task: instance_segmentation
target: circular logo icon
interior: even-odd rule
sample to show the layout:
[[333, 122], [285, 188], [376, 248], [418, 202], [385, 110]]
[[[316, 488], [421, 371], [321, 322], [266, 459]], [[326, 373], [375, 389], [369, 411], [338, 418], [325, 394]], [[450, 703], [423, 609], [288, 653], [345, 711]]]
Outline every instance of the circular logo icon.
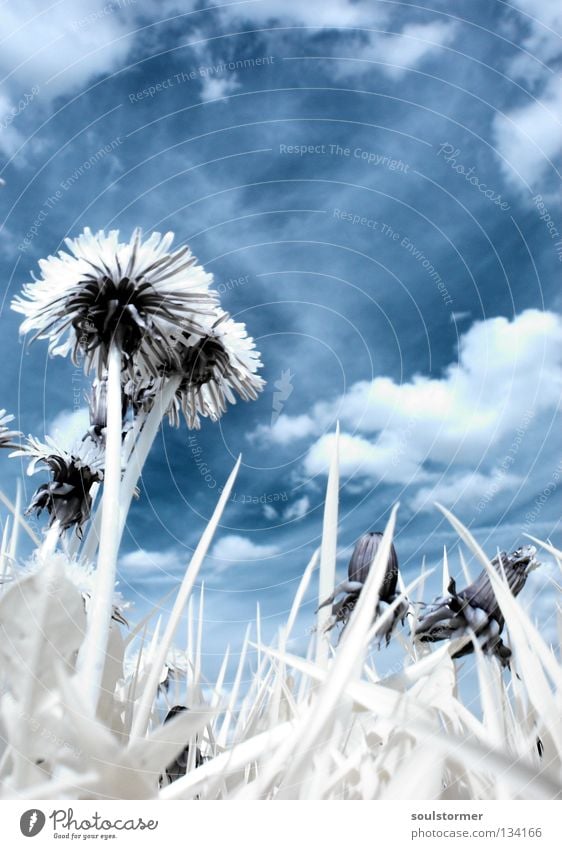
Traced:
[[22, 814], [20, 821], [20, 830], [23, 835], [29, 837], [33, 837], [39, 834], [45, 825], [46, 819], [45, 815], [41, 810], [35, 809], [30, 809]]

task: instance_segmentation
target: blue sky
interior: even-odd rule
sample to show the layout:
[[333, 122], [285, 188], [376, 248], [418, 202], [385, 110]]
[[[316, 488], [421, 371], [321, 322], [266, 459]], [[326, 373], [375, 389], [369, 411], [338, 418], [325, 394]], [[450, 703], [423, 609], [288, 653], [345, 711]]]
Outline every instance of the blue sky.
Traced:
[[[208, 654], [238, 640], [258, 601], [269, 634], [283, 621], [305, 565], [319, 541], [327, 466], [337, 419], [342, 423], [340, 569], [361, 532], [382, 528], [394, 502], [401, 501], [396, 547], [407, 577], [417, 574], [423, 556], [432, 567], [456, 540], [432, 503], [440, 500], [470, 526], [488, 553], [522, 544], [522, 530], [559, 543], [560, 446], [558, 413], [562, 375], [560, 276], [562, 252], [559, 191], [562, 97], [556, 76], [562, 55], [559, 4], [545, 0], [411, 3], [340, 0], [256, 0], [228, 3], [63, 0], [49, 6], [24, 0], [2, 11], [0, 121], [2, 311], [0, 405], [15, 413], [24, 433], [68, 435], [82, 426], [88, 381], [63, 360], [50, 359], [42, 342], [25, 349], [18, 339], [18, 318], [8, 306], [37, 263], [85, 227], [174, 231], [213, 275], [225, 306], [257, 339], [268, 385], [258, 402], [234, 406], [218, 425], [205, 422], [199, 433], [164, 428], [145, 469], [141, 498], [132, 509], [121, 562], [121, 588], [143, 610], [176, 584], [239, 451], [243, 468], [202, 576], [207, 586]], [[2, 457], [2, 489], [13, 497], [19, 465]], [[533, 579], [536, 592], [549, 585], [545, 577]], [[25, 480], [28, 498], [39, 480]]]

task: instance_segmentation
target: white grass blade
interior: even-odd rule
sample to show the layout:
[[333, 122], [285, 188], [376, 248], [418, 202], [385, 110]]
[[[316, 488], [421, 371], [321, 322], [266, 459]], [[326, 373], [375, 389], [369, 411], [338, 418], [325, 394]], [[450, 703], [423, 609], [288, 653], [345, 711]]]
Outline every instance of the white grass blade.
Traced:
[[211, 703], [212, 708], [216, 709], [222, 697], [222, 692], [230, 655], [230, 646], [227, 646], [215, 685]]
[[463, 554], [462, 549], [459, 548], [459, 557], [465, 581], [467, 585], [470, 585], [473, 581], [469, 567]]
[[166, 766], [172, 762], [185, 746], [189, 742], [204, 728], [209, 719], [211, 714], [208, 708], [200, 706], [192, 708], [179, 714], [160, 726], [145, 739], [138, 740], [129, 750], [128, 755], [131, 760], [137, 764], [139, 769], [150, 771], [156, 774], [163, 772]]
[[149, 674], [149, 678], [141, 698], [138, 709], [135, 714], [132, 732], [133, 737], [142, 736], [146, 730], [152, 702], [157, 692], [159, 677], [166, 658], [167, 653], [177, 629], [181, 616], [194, 584], [219, 522], [227, 503], [241, 463], [241, 457], [239, 457], [226, 483], [214, 512], [194, 552], [178, 593], [161, 643]]
[[259, 601], [256, 605], [256, 650], [257, 654], [256, 663], [257, 663], [256, 674], [257, 681], [255, 682], [257, 687], [259, 686], [259, 680], [261, 673], [261, 614]]
[[347, 686], [360, 675], [367, 646], [366, 640], [378, 599], [378, 595], [386, 570], [396, 518], [397, 505], [393, 510], [366, 580], [339, 646], [338, 651], [326, 679], [310, 709], [296, 727], [294, 734], [283, 751], [273, 758], [271, 764], [262, 780], [267, 784], [273, 780], [281, 762], [287, 762], [290, 753], [292, 758], [282, 783], [287, 784], [294, 780], [294, 776], [303, 766], [303, 758], [307, 757], [307, 749], [317, 745], [320, 738], [324, 739], [329, 732], [332, 717]]
[[8, 508], [15, 518], [18, 523], [38, 548], [41, 544], [41, 540], [18, 510], [17, 508], [5, 494], [0, 489], [0, 501]]
[[419, 576], [406, 587], [401, 580], [401, 586], [400, 593], [397, 597], [383, 612], [372, 625], [367, 638], [369, 644], [375, 637], [378, 630], [387, 623], [400, 603], [408, 600], [408, 596], [422, 583], [435, 571], [431, 570], [423, 575]]
[[[335, 583], [338, 525], [339, 479], [339, 422], [336, 429], [333, 454], [331, 460], [327, 484], [323, 523], [320, 562], [318, 606], [333, 594]], [[325, 632], [331, 613], [330, 606], [328, 605], [319, 609], [317, 615], [317, 648], [316, 659], [319, 664], [327, 665], [329, 657], [329, 650], [328, 639]]]
[[[519, 671], [526, 682], [528, 694], [538, 713], [545, 716], [559, 752], [562, 756], [562, 717], [543, 670], [549, 674], [559, 694], [562, 688], [562, 674], [541, 636], [512, 594], [507, 584], [489, 562], [485, 554], [467, 529], [448, 511], [440, 506], [443, 513], [481, 562], [488, 575], [501, 610], [508, 626]], [[542, 663], [536, 663], [538, 658]]]
[[528, 534], [523, 534], [527, 537], [537, 544], [537, 545], [550, 553], [557, 561], [560, 566], [562, 559], [562, 552], [554, 546], [548, 542], [542, 541], [533, 536]]
[[269, 751], [280, 743], [291, 730], [291, 723], [284, 723], [236, 745], [232, 750], [216, 756], [213, 760], [209, 761], [185, 777], [162, 789], [159, 795], [161, 799], [191, 799], [203, 785], [211, 779], [216, 779], [244, 768], [248, 764], [262, 758], [267, 758]]
[[22, 487], [21, 482], [18, 478], [17, 482], [14, 520], [10, 542], [8, 551], [8, 555], [12, 564], [15, 562], [18, 549], [19, 535], [21, 524], [20, 520], [22, 513]]
[[194, 664], [193, 687], [198, 693], [200, 692], [201, 672], [202, 645], [203, 641], [204, 604], [205, 595], [204, 590], [204, 582], [201, 585], [199, 600], [197, 632]]
[[231, 723], [236, 709], [246, 658], [250, 635], [251, 623], [249, 623], [246, 630], [242, 648], [235, 678], [232, 688], [228, 705], [222, 726], [217, 738], [217, 744], [222, 747], [225, 747], [228, 739], [228, 735]]
[[10, 559], [8, 551], [10, 528], [10, 522], [9, 517], [7, 517], [2, 534], [2, 540], [0, 546], [0, 592], [2, 592], [8, 578], [10, 565]]
[[442, 594], [447, 596], [450, 579], [450, 574], [449, 570], [447, 549], [444, 545], [443, 552], [443, 562], [442, 585]]
[[304, 572], [295, 595], [286, 625], [282, 632], [282, 642], [286, 645], [291, 635], [305, 594], [308, 588], [314, 570], [318, 562], [320, 551], [318, 548], [313, 554]]

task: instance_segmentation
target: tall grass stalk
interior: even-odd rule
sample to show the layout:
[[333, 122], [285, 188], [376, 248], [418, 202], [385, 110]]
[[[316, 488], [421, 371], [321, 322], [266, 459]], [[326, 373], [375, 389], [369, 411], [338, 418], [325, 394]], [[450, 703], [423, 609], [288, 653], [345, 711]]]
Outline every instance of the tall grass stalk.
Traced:
[[184, 609], [223, 512], [228, 501], [240, 467], [241, 457], [239, 457], [225, 485], [213, 514], [193, 554], [171, 612], [168, 623], [161, 641], [156, 652], [140, 702], [135, 714], [131, 734], [133, 739], [145, 734], [154, 701], [156, 697], [161, 671]]
[[[400, 597], [373, 621], [396, 520], [394, 509], [354, 610], [336, 648], [326, 640], [327, 655], [318, 657], [317, 634], [299, 628], [300, 619], [318, 624], [311, 610], [316, 599], [332, 592], [334, 580], [325, 569], [322, 593], [314, 583], [320, 551], [314, 553], [299, 581], [287, 619], [269, 645], [260, 612], [247, 627], [241, 657], [225, 649], [215, 681], [210, 685], [205, 675], [203, 590], [197, 603], [192, 590], [229, 499], [239, 466], [238, 461], [187, 567], [169, 617], [162, 616], [162, 601], [116, 642], [116, 625], [112, 625], [111, 657], [105, 657], [103, 710], [92, 714], [90, 694], [72, 668], [72, 655], [64, 656], [66, 643], [83, 639], [76, 622], [85, 616], [81, 592], [60, 574], [61, 555], [52, 548], [59, 532], [56, 527], [40, 550], [46, 564], [34, 576], [13, 574], [0, 595], [0, 667], [9, 692], [1, 697], [0, 780], [4, 797], [55, 799], [59, 798], [260, 799], [554, 799], [562, 796], [562, 732], [559, 707], [562, 699], [562, 673], [558, 652], [551, 647], [467, 528], [444, 509], [459, 539], [488, 575], [506, 623], [512, 655], [511, 669], [502, 669], [495, 657], [486, 656], [470, 634], [436, 646], [415, 644], [409, 634], [415, 622], [416, 601], [410, 604], [410, 626], [393, 638], [392, 664], [382, 648], [373, 664], [371, 641], [402, 598], [415, 599], [433, 572], [424, 564], [418, 575], [399, 585]], [[188, 678], [174, 681], [166, 695], [161, 691], [162, 671], [185, 642], [184, 622], [191, 601]], [[332, 463], [323, 531], [324, 551], [335, 552], [337, 544], [337, 485]], [[159, 777], [188, 744], [187, 773], [169, 785]], [[445, 549], [442, 574], [435, 576], [438, 591], [467, 567], [462, 558], [458, 567]], [[191, 709], [165, 724], [163, 714], [175, 699]], [[472, 664], [475, 682], [470, 699], [463, 701], [463, 678]], [[454, 655], [468, 643], [473, 645], [474, 657], [455, 660]], [[2, 555], [13, 554], [10, 532], [4, 533]], [[562, 555], [551, 543], [543, 543], [545, 550], [559, 563]], [[195, 760], [198, 746], [204, 762]]]
[[322, 603], [333, 594], [335, 583], [337, 544], [338, 513], [339, 493], [339, 423], [337, 423], [333, 451], [329, 471], [323, 521], [318, 592], [317, 633], [316, 659], [318, 663], [327, 664], [329, 655], [329, 645], [324, 633], [331, 614], [330, 606], [321, 607]]
[[137, 483], [141, 476], [143, 468], [160, 427], [163, 418], [170, 405], [181, 380], [181, 376], [172, 376], [167, 380], [155, 399], [151, 409], [148, 413], [128, 459], [122, 483], [122, 491], [119, 506], [119, 520], [120, 538], [122, 535]]

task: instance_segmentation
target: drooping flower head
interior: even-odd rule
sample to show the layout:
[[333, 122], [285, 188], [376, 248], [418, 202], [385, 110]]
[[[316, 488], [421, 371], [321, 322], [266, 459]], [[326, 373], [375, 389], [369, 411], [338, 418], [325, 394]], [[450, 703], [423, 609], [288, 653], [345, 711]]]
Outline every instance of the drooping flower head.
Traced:
[[104, 454], [90, 441], [79, 443], [70, 451], [62, 450], [49, 436], [44, 443], [32, 437], [28, 437], [25, 446], [11, 455], [31, 457], [27, 474], [33, 474], [40, 469], [48, 469], [51, 474], [51, 481], [41, 485], [36, 491], [26, 513], [36, 511], [38, 515], [44, 508], [50, 514], [50, 526], [58, 519], [63, 531], [75, 525], [79, 536], [85, 521], [89, 518], [92, 504], [91, 491], [93, 484], [103, 480]]
[[[463, 590], [457, 591], [454, 579], [450, 581], [447, 596], [439, 597], [431, 604], [427, 605], [417, 624], [415, 635], [421, 642], [431, 642], [462, 637], [472, 632], [477, 638], [480, 645], [485, 653], [494, 654], [504, 666], [508, 666], [512, 651], [502, 642], [500, 635], [504, 625], [504, 619], [487, 573], [484, 569], [475, 581]], [[524, 586], [529, 573], [540, 564], [535, 560], [536, 548], [530, 545], [518, 549], [509, 555], [503, 552], [491, 561], [497, 572], [504, 574], [511, 591], [515, 597], [520, 593]], [[473, 643], [469, 642], [452, 656], [457, 658], [473, 652]]]
[[[340, 623], [346, 626], [365, 583], [383, 536], [382, 532], [369, 532], [362, 535], [357, 542], [348, 565], [348, 579], [340, 584], [329, 598], [322, 603], [320, 607], [332, 604], [332, 616], [326, 630], [330, 630], [336, 625]], [[373, 619], [377, 619], [398, 597], [397, 588], [399, 569], [397, 554], [393, 544], [391, 544], [385, 573], [379, 592], [379, 599]], [[403, 600], [398, 605], [386, 623], [379, 628], [375, 638], [380, 642], [384, 638], [387, 644], [398, 621], [404, 619], [408, 612], [408, 604]], [[334, 601], [339, 595], [344, 596], [338, 601]]]
[[74, 363], [82, 353], [86, 372], [94, 366], [99, 378], [105, 369], [111, 344], [118, 344], [125, 363], [131, 367], [135, 355], [149, 372], [155, 374], [160, 364], [167, 359], [170, 332], [181, 326], [190, 332], [198, 333], [198, 316], [211, 313], [217, 297], [209, 288], [212, 278], [196, 261], [187, 246], [170, 253], [173, 235], [154, 233], [143, 244], [140, 229], [136, 229], [128, 243], [119, 242], [119, 231], [92, 233], [87, 227], [78, 238], [65, 240], [68, 250], [40, 261], [41, 277], [24, 286], [22, 295], [15, 298], [11, 307], [26, 316], [21, 326], [21, 333], [34, 332], [34, 338], [49, 339], [51, 353], [65, 355], [71, 351]]
[[19, 443], [14, 441], [21, 437], [21, 432], [10, 430], [9, 425], [14, 419], [14, 416], [7, 414], [5, 409], [0, 409], [0, 448], [19, 448]]
[[166, 369], [166, 374], [180, 374], [182, 378], [173, 404], [169, 412], [170, 421], [177, 426], [179, 422], [179, 411], [183, 413], [189, 428], [199, 429], [201, 416], [217, 421], [226, 410], [227, 401], [236, 404], [236, 395], [245, 400], [255, 400], [265, 384], [263, 378], [256, 373], [262, 365], [254, 340], [247, 334], [245, 324], [234, 321], [223, 309], [218, 309], [214, 321], [204, 320], [205, 332], [203, 336], [185, 332], [173, 339], [173, 352]]

